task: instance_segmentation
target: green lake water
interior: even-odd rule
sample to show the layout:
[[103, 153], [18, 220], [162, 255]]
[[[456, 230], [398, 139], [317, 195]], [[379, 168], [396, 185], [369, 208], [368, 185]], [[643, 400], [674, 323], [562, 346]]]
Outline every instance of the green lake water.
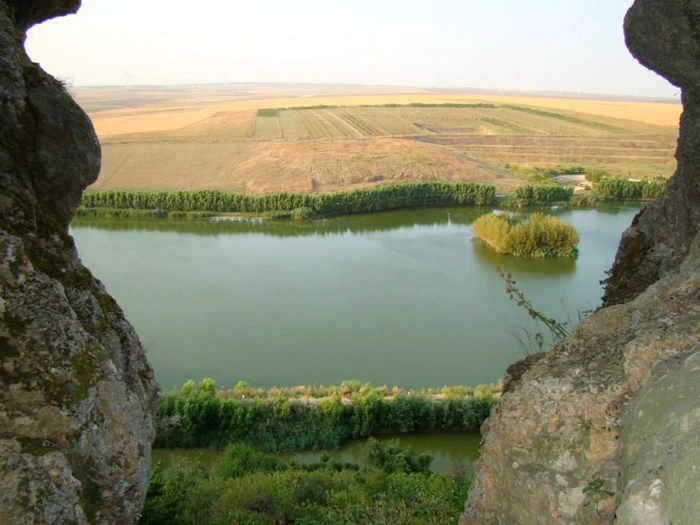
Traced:
[[[435, 472], [444, 472], [457, 471], [470, 473], [477, 458], [480, 439], [480, 434], [460, 433], [450, 434], [418, 434], [394, 436], [381, 436], [377, 438], [381, 441], [393, 439], [398, 439], [402, 446], [410, 446], [416, 453], [433, 452], [434, 458], [430, 468]], [[213, 465], [222, 455], [221, 451], [209, 449], [174, 449], [164, 450], [160, 449], [152, 451], [152, 458], [154, 463], [162, 461], [164, 465], [170, 464], [177, 459], [186, 458], [199, 461], [208, 465]], [[346, 444], [339, 449], [325, 451], [333, 460], [355, 463], [360, 465], [364, 464], [364, 455], [361, 449], [366, 440], [358, 440]], [[280, 454], [283, 458], [293, 460], [302, 463], [312, 463], [318, 461], [324, 451], [316, 451], [290, 454]]]
[[578, 260], [527, 260], [498, 255], [472, 238], [471, 225], [478, 216], [491, 210], [468, 208], [415, 209], [369, 215], [347, 216], [315, 221], [182, 221], [78, 220], [71, 227], [82, 259], [120, 304], [143, 340], [157, 377], [166, 391], [189, 379], [214, 378], [219, 386], [232, 386], [240, 379], [254, 386], [313, 384], [337, 384], [352, 377], [379, 384], [421, 387], [457, 384], [474, 385], [498, 380], [511, 362], [525, 356], [510, 332], [519, 325], [533, 329], [532, 321], [504, 294], [504, 284], [495, 270], [498, 265], [513, 273], [518, 285], [540, 310], [561, 320], [599, 305], [603, 290], [599, 283], [610, 266], [622, 231], [629, 225], [638, 208], [613, 206], [596, 210], [553, 210], [558, 217], [573, 224], [582, 235]]

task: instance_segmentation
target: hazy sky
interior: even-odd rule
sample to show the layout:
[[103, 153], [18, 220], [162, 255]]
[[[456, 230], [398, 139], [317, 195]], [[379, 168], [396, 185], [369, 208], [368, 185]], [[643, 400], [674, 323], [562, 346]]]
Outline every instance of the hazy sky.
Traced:
[[235, 82], [292, 82], [552, 90], [652, 96], [673, 96], [678, 90], [637, 63], [625, 49], [622, 28], [623, 17], [632, 0], [328, 0], [84, 0], [80, 14], [47, 22], [30, 30], [27, 46], [31, 57], [54, 75], [72, 80], [75, 85], [172, 84]]

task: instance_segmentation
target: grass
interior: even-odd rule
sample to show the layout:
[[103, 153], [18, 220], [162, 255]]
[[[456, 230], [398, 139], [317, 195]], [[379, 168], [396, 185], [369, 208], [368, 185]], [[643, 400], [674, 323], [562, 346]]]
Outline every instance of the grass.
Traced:
[[434, 92], [399, 88], [344, 88], [322, 86], [206, 86], [200, 89], [76, 90], [77, 100], [88, 110], [104, 147], [103, 171], [93, 189], [169, 190], [184, 189], [216, 189], [257, 194], [282, 191], [326, 192], [372, 186], [380, 183], [437, 181], [495, 183], [499, 194], [508, 194], [527, 180], [504, 169], [505, 164], [546, 168], [560, 164], [579, 164], [588, 169], [602, 169], [614, 176], [645, 179], [671, 175], [675, 167], [674, 151], [680, 105], [623, 100], [603, 101]]

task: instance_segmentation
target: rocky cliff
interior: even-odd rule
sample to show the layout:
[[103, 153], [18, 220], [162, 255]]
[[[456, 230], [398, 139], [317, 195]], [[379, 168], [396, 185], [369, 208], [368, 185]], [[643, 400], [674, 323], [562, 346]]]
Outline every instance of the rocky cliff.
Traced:
[[140, 342], [118, 306], [80, 261], [67, 227], [84, 189], [97, 178], [100, 164], [100, 147], [90, 121], [61, 85], [26, 56], [24, 45], [26, 29], [49, 18], [77, 11], [80, 0], [0, 0], [0, 273], [0, 525], [42, 524], [135, 523], [147, 490], [158, 388]]
[[677, 152], [678, 166], [665, 195], [645, 208], [623, 236], [605, 292], [604, 307], [580, 324], [574, 335], [541, 359], [528, 361], [526, 373], [517, 378], [483, 427], [484, 437], [476, 477], [461, 524], [602, 524], [606, 523], [637, 524], [697, 523], [700, 518], [700, 362], [700, 112], [700, 0], [636, 0], [625, 19], [626, 44], [639, 61], [682, 88], [684, 109]]

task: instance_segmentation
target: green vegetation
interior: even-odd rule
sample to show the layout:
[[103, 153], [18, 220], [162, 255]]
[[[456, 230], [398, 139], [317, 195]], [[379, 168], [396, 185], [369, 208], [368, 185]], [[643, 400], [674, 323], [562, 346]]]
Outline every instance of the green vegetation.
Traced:
[[579, 165], [546, 167], [535, 166], [531, 167], [524, 167], [517, 164], [512, 164], [508, 163], [503, 167], [513, 173], [533, 182], [555, 184], [549, 179], [562, 175], [576, 175], [586, 173], [585, 167]]
[[595, 188], [596, 196], [603, 200], [613, 201], [638, 200], [650, 200], [658, 197], [663, 194], [666, 188], [666, 182], [634, 181], [618, 178], [602, 178]]
[[280, 111], [291, 110], [313, 110], [336, 109], [352, 107], [371, 108], [445, 108], [468, 109], [495, 109], [499, 107], [495, 104], [483, 103], [414, 103], [404, 104], [389, 103], [385, 104], [374, 104], [345, 106], [339, 105], [326, 105], [322, 104], [306, 106], [300, 106], [273, 108], [267, 108], [259, 109], [257, 115], [259, 117], [277, 116]]
[[596, 121], [588, 120], [566, 114], [558, 113], [535, 108], [515, 105], [504, 105], [503, 108], [522, 112], [563, 121], [575, 124], [580, 124], [601, 129], [612, 131], [618, 131], [621, 129], [611, 125]]
[[185, 460], [168, 467], [156, 464], [140, 521], [140, 525], [226, 525], [235, 524], [258, 525], [296, 524], [300, 525], [373, 524], [397, 525], [412, 524], [456, 523], [469, 489], [469, 478], [461, 472], [453, 474], [434, 474], [427, 470], [433, 457], [429, 454], [418, 455], [394, 442], [383, 444], [370, 439], [364, 449], [369, 466], [361, 468], [354, 464], [331, 461], [325, 456], [315, 464], [301, 465], [264, 454], [246, 445], [234, 445], [226, 449], [223, 460], [211, 468]]
[[266, 392], [256, 392], [239, 383], [232, 391], [216, 391], [213, 380], [204, 378], [197, 386], [193, 381], [186, 382], [179, 392], [162, 395], [157, 414], [163, 428], [170, 428], [157, 436], [155, 446], [161, 448], [223, 447], [235, 443], [246, 443], [267, 451], [292, 451], [338, 447], [346, 441], [391, 432], [442, 431], [450, 430], [477, 431], [490, 412], [497, 399], [490, 388], [480, 387], [473, 390], [465, 388], [443, 388], [440, 395], [432, 395], [426, 391], [403, 391], [395, 388], [390, 394], [385, 387], [376, 388], [358, 381], [348, 382], [334, 389], [325, 390], [328, 395], [322, 397], [300, 396], [299, 388], [311, 393], [315, 390], [305, 386], [295, 389], [272, 389]]
[[603, 178], [610, 177], [609, 173], [607, 171], [600, 169], [592, 169], [587, 172], [585, 177], [587, 181], [595, 183], [599, 183]]
[[313, 218], [316, 214], [312, 208], [308, 207], [302, 207], [291, 210], [291, 219], [306, 219]]
[[84, 194], [82, 203], [85, 208], [99, 208], [145, 210], [166, 210], [170, 212], [218, 212], [222, 213], [239, 212], [259, 213], [296, 210], [307, 209], [319, 215], [363, 213], [426, 205], [470, 205], [483, 206], [492, 204], [495, 200], [495, 186], [467, 183], [452, 184], [442, 183], [415, 183], [414, 184], [386, 185], [347, 192], [317, 195], [307, 194], [281, 193], [257, 196], [208, 190], [198, 191], [170, 191], [149, 192], [112, 190], [100, 192], [88, 192]]
[[550, 185], [524, 185], [516, 189], [515, 198], [525, 202], [528, 205], [548, 204], [558, 202], [570, 202], [574, 192], [573, 188], [568, 188], [560, 186]]
[[257, 111], [257, 117], [277, 117], [279, 113], [279, 109], [269, 108], [262, 108]]
[[491, 213], [483, 216], [476, 220], [473, 226], [473, 232], [498, 253], [515, 255], [521, 257], [574, 257], [578, 254], [576, 246], [579, 240], [579, 236], [574, 227], [553, 217], [537, 213], [530, 215], [526, 220], [506, 214], [495, 214]]

